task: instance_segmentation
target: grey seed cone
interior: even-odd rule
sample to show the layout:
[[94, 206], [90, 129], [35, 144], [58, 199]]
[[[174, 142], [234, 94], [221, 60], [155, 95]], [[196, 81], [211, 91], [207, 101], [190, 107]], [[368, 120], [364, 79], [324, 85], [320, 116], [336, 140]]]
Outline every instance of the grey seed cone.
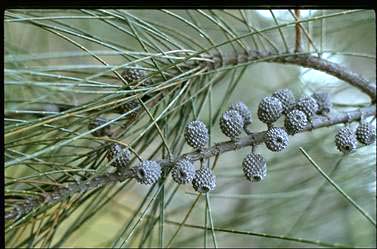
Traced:
[[[107, 136], [111, 134], [111, 130], [110, 125], [108, 125], [102, 128], [92, 132], [91, 134], [96, 137]], [[91, 130], [96, 128], [106, 123], [107, 121], [106, 119], [98, 117], [97, 116], [94, 120], [90, 121], [89, 125], [88, 126], [88, 130]]]
[[198, 121], [192, 121], [186, 125], [184, 133], [184, 136], [187, 143], [192, 147], [196, 149], [201, 149], [205, 147], [207, 145], [209, 137], [208, 134], [208, 130], [205, 124], [201, 121], [197, 120]]
[[131, 153], [129, 149], [119, 144], [115, 143], [110, 146], [110, 147], [107, 154], [107, 159], [110, 161], [112, 161], [111, 165], [118, 168], [124, 168], [128, 167], [128, 163], [129, 163], [131, 157]]
[[351, 129], [347, 127], [343, 127], [338, 130], [336, 135], [335, 138], [335, 143], [338, 150], [346, 154], [355, 151], [357, 143], [356, 135], [353, 133]]
[[356, 137], [359, 142], [363, 144], [368, 145], [374, 143], [376, 139], [376, 130], [374, 126], [369, 123], [363, 123], [359, 125], [356, 130]]
[[238, 111], [234, 110], [229, 110], [224, 113], [220, 119], [220, 126], [222, 133], [228, 137], [233, 138], [237, 137], [241, 134], [244, 124], [242, 116], [240, 115]]
[[317, 92], [319, 93], [314, 93], [312, 94], [312, 98], [315, 99], [315, 100], [318, 105], [318, 109], [317, 113], [320, 114], [325, 114], [329, 113], [332, 108], [332, 104], [331, 99], [329, 94], [325, 92]]
[[274, 97], [269, 97], [269, 96], [263, 98], [258, 107], [257, 115], [258, 115], [259, 120], [267, 124], [270, 124], [274, 122], [279, 119], [283, 112], [283, 106], [280, 100]]
[[123, 114], [128, 112], [132, 112], [127, 116], [131, 117], [135, 117], [140, 110], [141, 112], [141, 105], [140, 105], [138, 100], [134, 99], [129, 101], [128, 102], [123, 104], [117, 108], [117, 112]]
[[319, 108], [317, 103], [315, 99], [309, 96], [303, 96], [298, 100], [296, 104], [295, 109], [299, 110], [303, 112], [307, 115], [307, 118], [311, 118], [313, 115], [317, 113]]
[[301, 131], [307, 126], [308, 122], [307, 118], [305, 113], [299, 110], [291, 110], [286, 116], [284, 124], [286, 131], [287, 129], [288, 134], [292, 135], [297, 133]]
[[171, 173], [172, 175], [173, 180], [179, 184], [185, 184], [190, 182], [194, 179], [195, 175], [195, 168], [191, 161], [190, 161], [186, 159], [182, 159], [182, 160], [177, 161]]
[[295, 106], [296, 100], [291, 90], [287, 89], [282, 89], [275, 91], [272, 95], [272, 97], [274, 97], [280, 100], [282, 104], [283, 108], [283, 114], [285, 114], [287, 113]]
[[288, 141], [289, 141], [287, 132], [282, 128], [274, 127], [268, 130], [265, 135], [264, 140], [265, 144], [268, 149], [272, 151], [277, 152], [284, 150], [288, 145]]
[[244, 125], [251, 124], [252, 120], [251, 112], [249, 108], [242, 102], [241, 101], [236, 103], [235, 103], [230, 106], [229, 110], [234, 110], [238, 112], [242, 117], [243, 119]]
[[[138, 68], [128, 68], [124, 70], [121, 75], [127, 82], [128, 83], [133, 85], [137, 84], [136, 82], [143, 79], [147, 77], [147, 73], [145, 70]], [[147, 82], [143, 82], [143, 85], [147, 85], [152, 83], [151, 82], [150, 80], [145, 81]], [[134, 67], [140, 67], [139, 65], [135, 65]]]
[[216, 178], [211, 169], [210, 169], [206, 167], [202, 167], [201, 169], [197, 170], [194, 178], [192, 182], [192, 185], [195, 191], [203, 193], [208, 193], [206, 192], [213, 191], [216, 187]]
[[161, 176], [161, 168], [159, 164], [155, 161], [145, 160], [143, 160], [139, 165], [132, 168], [131, 169], [135, 179], [140, 183], [143, 184], [148, 184], [146, 185], [152, 184], [158, 181], [158, 180]]
[[266, 177], [267, 173], [267, 169], [266, 162], [263, 157], [259, 154], [249, 153], [244, 159], [242, 164], [243, 168], [243, 172], [245, 176], [249, 181], [254, 182], [252, 181], [258, 182], [262, 180]]

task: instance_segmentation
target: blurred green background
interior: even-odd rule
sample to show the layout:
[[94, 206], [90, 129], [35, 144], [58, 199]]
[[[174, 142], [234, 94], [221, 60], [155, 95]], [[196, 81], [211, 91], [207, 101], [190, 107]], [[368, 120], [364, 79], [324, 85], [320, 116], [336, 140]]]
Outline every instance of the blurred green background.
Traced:
[[[299, 150], [299, 146], [303, 147], [318, 164], [344, 191], [368, 213], [375, 218], [376, 194], [376, 145], [364, 146], [346, 157], [338, 152], [334, 143], [335, 132], [342, 125], [320, 129], [291, 137], [287, 151], [277, 153], [271, 152], [261, 145], [256, 148], [267, 160], [269, 174], [263, 182], [249, 183], [242, 174], [241, 162], [251, 148], [245, 148], [220, 155], [216, 168], [217, 189], [209, 194], [211, 213], [215, 227], [299, 238], [366, 247], [376, 247], [375, 227], [319, 174]], [[105, 69], [103, 65], [91, 56], [65, 56], [69, 53], [87, 53], [55, 33], [59, 32], [92, 51], [115, 51], [102, 45], [59, 30], [58, 27], [93, 37], [107, 44], [112, 44], [127, 51], [144, 51], [138, 40], [125, 32], [120, 32], [119, 27], [131, 32], [128, 21], [119, 17], [100, 20], [95, 18], [55, 18], [61, 16], [106, 15], [110, 13], [93, 10], [85, 12], [77, 10], [7, 10], [5, 14], [4, 32], [5, 48], [5, 126], [13, 126], [19, 120], [32, 120], [33, 116], [16, 116], [18, 111], [43, 109], [47, 106], [38, 102], [51, 103], [54, 112], [54, 103], [72, 104], [78, 106], [107, 95], [99, 93], [82, 93], [66, 85], [59, 88], [38, 86], [32, 82], [64, 82], [54, 78], [48, 79], [35, 73], [45, 73], [82, 78]], [[231, 103], [241, 100], [251, 108], [253, 120], [251, 131], [262, 131], [267, 127], [257, 119], [256, 112], [260, 100], [280, 88], [290, 88], [297, 97], [320, 90], [331, 93], [336, 111], [351, 110], [369, 103], [368, 97], [346, 83], [324, 73], [296, 66], [261, 62], [230, 70], [220, 82], [212, 87], [211, 94], [212, 104], [206, 99], [199, 118], [209, 125], [209, 109], [225, 111]], [[305, 52], [325, 51], [321, 56], [342, 65], [372, 81], [376, 80], [376, 34], [375, 13], [371, 9], [330, 17], [303, 23], [316, 47], [310, 46], [303, 34], [303, 48]], [[140, 218], [141, 212], [135, 211], [145, 198], [150, 186], [144, 186], [132, 181], [61, 244], [64, 247], [109, 247], [132, 217]], [[201, 11], [215, 18], [220, 18], [236, 36], [250, 32], [250, 28], [259, 30], [295, 20], [288, 10], [273, 10], [275, 21], [269, 10], [233, 10], [213, 10], [216, 16], [208, 10]], [[199, 32], [177, 18], [162, 11], [137, 9], [117, 13], [140, 19], [169, 34], [170, 30], [177, 30], [185, 34], [203, 47], [210, 47], [209, 43]], [[312, 247], [316, 245], [258, 236], [216, 231], [216, 239], [218, 247]], [[61, 154], [88, 152], [102, 142], [89, 139], [81, 139], [73, 143], [78, 147], [67, 146], [53, 151], [47, 156], [38, 158], [54, 164], [38, 165], [42, 172], [68, 164], [77, 165], [68, 158], [55, 156]], [[172, 201], [164, 211], [164, 220], [181, 222], [197, 196], [191, 185], [179, 187]], [[168, 10], [199, 26], [216, 44], [228, 40], [219, 24], [213, 22], [196, 10]], [[197, 228], [183, 227], [172, 244], [173, 247], [213, 247], [212, 234]], [[291, 51], [294, 46], [294, 25], [262, 33], [276, 44], [280, 51], [284, 51], [283, 34]], [[13, 140], [6, 138], [5, 157], [7, 161], [43, 148], [46, 143], [14, 146]], [[84, 204], [64, 221], [57, 219], [58, 225], [49, 246], [53, 246], [86, 209]], [[203, 195], [185, 223], [204, 226], [206, 203]], [[11, 247], [16, 245], [36, 230], [31, 224], [14, 234], [8, 233], [7, 246]], [[6, 180], [30, 175], [34, 172], [21, 163], [15, 167], [9, 167], [5, 169]], [[256, 42], [261, 50], [271, 50], [268, 41], [258, 34], [241, 40], [249, 47], [255, 48]], [[136, 147], [145, 159], [162, 143], [160, 137], [154, 133], [147, 148]], [[148, 219], [144, 218], [131, 237], [128, 246], [133, 247], [139, 246]], [[345, 10], [301, 10], [302, 19], [342, 12]], [[116, 54], [99, 56], [111, 65], [119, 65], [133, 59]], [[228, 140], [220, 131], [217, 119], [211, 130], [211, 144]], [[56, 122], [57, 127], [70, 128], [82, 133], [86, 130], [86, 123]], [[177, 225], [164, 222], [163, 229], [165, 246], [177, 229]], [[159, 223], [153, 230], [151, 239], [144, 246], [159, 246]], [[26, 21], [9, 21], [20, 18], [55, 17], [33, 21], [55, 27], [50, 28]], [[185, 38], [177, 38], [185, 48], [199, 51], [198, 47]], [[165, 186], [165, 199], [172, 192], [176, 185], [169, 177]], [[228, 94], [228, 85], [236, 75], [239, 79], [231, 95]], [[119, 82], [110, 77], [101, 77], [102, 82], [120, 86]], [[138, 125], [141, 129], [149, 124], [148, 118], [144, 118]], [[233, 53], [232, 45], [220, 47], [226, 53]], [[106, 162], [101, 161], [95, 167], [106, 171]], [[249, 27], [240, 24], [236, 18], [246, 18]], [[53, 135], [41, 134], [39, 138], [49, 140]], [[124, 138], [126, 142], [131, 142], [136, 133]], [[179, 138], [172, 137], [168, 140], [173, 144], [176, 139], [183, 139], [182, 132]], [[156, 41], [155, 45], [164, 51], [168, 49]], [[185, 145], [181, 153], [190, 152], [191, 148]], [[35, 240], [32, 245], [37, 247], [44, 244]], [[14, 183], [9, 189], [23, 189]], [[114, 21], [118, 27], [113, 26], [103, 20]], [[160, 151], [154, 158], [162, 157]], [[114, 192], [113, 187], [105, 197]], [[147, 67], [153, 66], [149, 59]], [[81, 88], [90, 91], [91, 87]], [[204, 84], [207, 80], [197, 81]], [[15, 154], [15, 150], [24, 154]], [[123, 183], [117, 183], [119, 189]], [[47, 179], [41, 175], [40, 180]]]

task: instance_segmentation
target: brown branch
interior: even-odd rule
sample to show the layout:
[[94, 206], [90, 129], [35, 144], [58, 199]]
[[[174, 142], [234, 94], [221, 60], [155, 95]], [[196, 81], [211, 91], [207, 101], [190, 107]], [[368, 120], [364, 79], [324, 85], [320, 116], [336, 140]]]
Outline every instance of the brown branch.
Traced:
[[276, 62], [281, 63], [294, 64], [324, 72], [333, 76], [350, 84], [359, 89], [363, 92], [370, 96], [374, 103], [376, 99], [376, 87], [375, 82], [371, 82], [366, 79], [361, 75], [351, 71], [349, 69], [338, 64], [315, 56], [305, 55], [300, 55], [298, 56], [285, 57], [275, 61]]
[[303, 32], [308, 41], [308, 50], [310, 50], [310, 46], [312, 46], [315, 50], [317, 53], [318, 51], [310, 35], [303, 25], [300, 20], [300, 12], [299, 10], [295, 10], [294, 14], [290, 9], [289, 11], [294, 18], [296, 22], [295, 28], [296, 34], [296, 44], [298, 41], [299, 46], [297, 47], [295, 47], [295, 52], [301, 52], [303, 48], [302, 49], [301, 38], [302, 35], [301, 31]]
[[227, 55], [223, 60], [222, 64], [219, 63], [219, 58], [216, 56], [212, 56], [213, 62], [206, 65], [210, 68], [215, 69], [229, 65], [233, 65], [255, 61], [258, 62], [269, 62], [285, 64], [292, 64], [324, 72], [348, 83], [365, 93], [371, 98], [374, 104], [376, 100], [376, 82], [369, 81], [359, 74], [351, 71], [350, 69], [338, 64], [319, 57], [306, 54], [278, 54], [270, 52], [264, 52], [252, 50], [235, 55]]
[[[301, 23], [296, 23], [295, 26], [295, 38], [296, 36], [295, 43], [295, 52], [300, 52], [302, 50], [301, 45], [301, 30], [300, 25], [301, 27]], [[300, 11], [299, 9], [295, 9], [294, 13], [295, 17], [295, 20], [298, 21], [300, 20]]]
[[[62, 201], [76, 193], [80, 193], [87, 192], [106, 185], [119, 181], [121, 182], [129, 178], [132, 178], [132, 174], [128, 171], [121, 173], [123, 172], [108, 173], [96, 176], [88, 180], [76, 183], [73, 183], [65, 187], [60, 187], [49, 193], [45, 193], [43, 197], [36, 197], [26, 200], [24, 203], [17, 205], [9, 211], [5, 212], [5, 220], [17, 219], [33, 211], [36, 213], [37, 207], [49, 205]], [[165, 172], [178, 160], [184, 158], [189, 158], [194, 161], [202, 160], [222, 154], [229, 151], [233, 151], [248, 146], [260, 144], [264, 142], [264, 135], [266, 131], [253, 133], [241, 138], [237, 142], [229, 141], [218, 143], [211, 147], [200, 152], [196, 151], [184, 154], [172, 160], [157, 160]], [[353, 111], [329, 114], [327, 117], [319, 116], [314, 117], [311, 124], [307, 126], [303, 132], [307, 132], [318, 128], [327, 127], [337, 124], [360, 120], [362, 116], [364, 117], [376, 116], [376, 108], [375, 104], [370, 106]]]

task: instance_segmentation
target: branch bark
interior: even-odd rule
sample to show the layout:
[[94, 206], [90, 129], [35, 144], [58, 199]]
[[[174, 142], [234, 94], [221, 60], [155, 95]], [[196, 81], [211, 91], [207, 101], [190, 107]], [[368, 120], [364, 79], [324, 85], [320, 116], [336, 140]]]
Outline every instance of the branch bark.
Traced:
[[333, 62], [315, 56], [299, 55], [301, 56], [286, 57], [274, 62], [299, 65], [307, 68], [311, 68], [320, 71], [324, 72], [336, 77], [341, 80], [347, 82], [360, 90], [370, 96], [370, 97], [374, 103], [376, 99], [376, 82], [371, 82], [366, 79], [359, 74], [351, 71], [347, 68]]
[[[60, 187], [53, 191], [48, 193], [45, 193], [44, 196], [27, 199], [24, 203], [17, 205], [12, 209], [5, 212], [5, 220], [17, 219], [31, 212], [36, 212], [38, 207], [42, 205], [50, 205], [62, 201], [76, 193], [80, 193], [87, 192], [107, 185], [119, 181], [121, 182], [125, 180], [133, 177], [129, 171], [123, 172], [108, 173], [80, 182], [71, 184], [65, 187]], [[260, 131], [262, 132], [253, 133], [241, 138], [237, 142], [229, 141], [224, 141], [202, 151], [195, 151], [184, 154], [172, 160], [157, 160], [157, 161], [165, 171], [171, 168], [177, 160], [184, 158], [189, 158], [194, 161], [205, 159], [219, 155], [229, 151], [233, 151], [245, 147], [260, 144], [264, 142], [264, 135], [266, 131]], [[307, 132], [324, 127], [329, 127], [337, 124], [350, 122], [359, 120], [364, 117], [376, 116], [376, 105], [371, 105], [371, 106], [348, 112], [334, 113], [330, 113], [327, 117], [321, 116], [314, 117], [311, 124], [306, 127], [303, 132]]]
[[313, 69], [324, 72], [338, 78], [339, 79], [346, 82], [362, 91], [370, 97], [374, 104], [376, 101], [376, 82], [369, 81], [359, 74], [351, 71], [351, 70], [338, 64], [319, 57], [305, 54], [278, 54], [270, 52], [263, 52], [254, 50], [251, 50], [237, 54], [228, 55], [221, 59], [218, 55], [209, 56], [214, 62], [205, 65], [211, 68], [216, 69], [228, 65], [233, 65], [259, 60], [266, 62], [270, 62], [284, 64], [291, 64]]
[[[295, 26], [295, 52], [300, 52], [302, 50], [301, 47], [301, 23], [296, 23]], [[294, 13], [296, 17], [296, 21], [299, 21], [300, 17], [300, 10], [295, 8]]]

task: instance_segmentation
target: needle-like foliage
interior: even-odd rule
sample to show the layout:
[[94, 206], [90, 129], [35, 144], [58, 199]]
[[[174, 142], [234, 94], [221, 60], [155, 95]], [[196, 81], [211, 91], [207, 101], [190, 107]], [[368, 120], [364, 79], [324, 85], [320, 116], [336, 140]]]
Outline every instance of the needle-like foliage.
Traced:
[[[244, 247], [375, 247], [376, 218], [376, 144], [359, 145], [353, 154], [343, 154], [337, 150], [334, 139], [337, 130], [346, 124], [355, 131], [360, 120], [375, 126], [376, 109], [375, 66], [376, 40], [375, 13], [370, 10], [316, 10], [188, 9], [174, 10], [112, 9], [64, 10], [10, 9], [5, 12], [4, 29], [4, 110], [5, 232], [6, 248], [61, 247]], [[259, 102], [280, 89], [289, 89], [297, 98], [319, 92], [329, 93], [332, 110], [321, 116], [316, 115], [289, 136], [289, 143], [282, 152], [273, 152], [264, 146], [266, 123], [271, 130], [271, 122], [260, 122], [257, 113]], [[197, 192], [188, 184], [179, 184], [171, 178], [172, 164], [185, 158], [191, 161], [195, 168], [213, 172], [216, 177], [216, 188]], [[237, 132], [237, 139], [226, 138], [219, 126], [219, 120], [231, 105], [243, 102], [251, 114]], [[242, 170], [243, 159], [252, 152], [262, 154], [268, 168], [257, 181], [247, 181]], [[159, 180], [151, 185], [141, 185], [128, 170], [144, 160], [159, 165]], [[193, 148], [188, 145], [184, 135], [187, 124], [195, 120], [201, 120], [209, 131], [206, 147]], [[127, 149], [127, 164], [116, 168], [108, 155], [111, 143]], [[280, 117], [281, 110], [273, 127], [284, 127], [284, 119]], [[104, 120], [93, 125], [97, 118]]]

